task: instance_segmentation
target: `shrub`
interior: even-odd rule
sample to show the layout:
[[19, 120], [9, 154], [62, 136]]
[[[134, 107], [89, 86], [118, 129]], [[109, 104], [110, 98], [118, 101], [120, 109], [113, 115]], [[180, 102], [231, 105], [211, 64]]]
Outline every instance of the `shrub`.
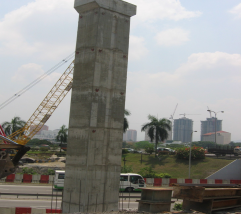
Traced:
[[122, 154], [128, 154], [130, 152], [126, 149], [122, 149]]
[[152, 154], [155, 150], [154, 149], [154, 145], [153, 144], [149, 144], [145, 146], [145, 149], [146, 153]]
[[167, 173], [158, 173], [160, 174], [156, 174], [155, 178], [171, 178], [171, 175]]
[[55, 170], [51, 169], [49, 169], [44, 173], [42, 174], [44, 175], [55, 175]]
[[39, 151], [39, 148], [35, 147], [31, 147], [31, 149], [29, 150], [34, 151]]
[[146, 168], [142, 168], [138, 173], [139, 174], [143, 177], [146, 178], [172, 178], [170, 177], [172, 176], [167, 173], [159, 173], [159, 174], [150, 167], [144, 167]]
[[[199, 159], [204, 159], [205, 157], [205, 149], [204, 149], [201, 147], [193, 146], [191, 149], [191, 158], [192, 160]], [[185, 148], [177, 149], [177, 155], [176, 153], [177, 158], [182, 159], [190, 160], [189, 159], [189, 157], [190, 147]]]
[[125, 167], [121, 167], [121, 173], [132, 173], [133, 171], [132, 166], [123, 166]]
[[174, 204], [173, 210], [179, 211], [182, 210], [182, 204], [180, 203], [175, 203], [175, 206]]
[[62, 157], [66, 156], [66, 152], [64, 151], [60, 152], [57, 152], [54, 154], [58, 156], [56, 157]]
[[41, 147], [40, 150], [41, 152], [45, 152], [49, 150], [48, 149], [47, 147]]
[[24, 167], [22, 170], [22, 174], [25, 174], [34, 175], [38, 173], [32, 168]]
[[145, 167], [141, 169], [140, 170], [138, 173], [139, 174], [143, 177], [146, 178], [155, 178], [155, 176], [157, 173], [150, 167]]

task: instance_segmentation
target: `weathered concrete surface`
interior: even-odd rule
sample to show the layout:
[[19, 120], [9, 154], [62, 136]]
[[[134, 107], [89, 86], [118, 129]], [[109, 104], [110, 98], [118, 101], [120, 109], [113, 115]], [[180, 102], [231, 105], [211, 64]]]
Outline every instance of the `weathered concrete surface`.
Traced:
[[121, 163], [121, 149], [123, 133], [123, 123], [125, 100], [128, 56], [129, 39], [130, 17], [136, 13], [136, 6], [120, 0], [75, 0], [75, 8], [79, 13], [79, 20], [77, 40], [71, 104], [70, 114], [69, 129], [65, 182], [64, 186], [63, 213], [73, 213], [77, 212], [88, 213], [118, 210], [118, 202], [119, 182]]
[[208, 179], [214, 179], [233, 180], [240, 180], [241, 178], [241, 159], [238, 159], [236, 160], [219, 170], [211, 175], [206, 178]]

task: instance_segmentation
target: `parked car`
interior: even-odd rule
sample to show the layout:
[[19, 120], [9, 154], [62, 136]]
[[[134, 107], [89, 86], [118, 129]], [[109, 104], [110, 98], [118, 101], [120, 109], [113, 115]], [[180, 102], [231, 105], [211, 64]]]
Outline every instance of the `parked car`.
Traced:
[[163, 154], [168, 153], [175, 153], [176, 151], [172, 149], [168, 148], [164, 148], [158, 147], [160, 148], [157, 148], [158, 153], [165, 153]]
[[35, 159], [29, 158], [23, 158], [19, 160], [23, 163], [35, 163]]

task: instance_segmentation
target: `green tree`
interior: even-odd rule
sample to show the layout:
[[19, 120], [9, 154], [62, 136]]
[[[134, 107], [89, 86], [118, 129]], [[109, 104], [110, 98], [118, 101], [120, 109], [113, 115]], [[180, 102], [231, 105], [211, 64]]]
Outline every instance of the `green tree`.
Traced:
[[46, 140], [42, 140], [35, 138], [33, 139], [32, 139], [25, 145], [30, 146], [36, 146], [47, 145], [52, 146], [53, 145], [50, 141]]
[[7, 121], [2, 124], [2, 126], [6, 135], [8, 136], [15, 132], [16, 131], [22, 128], [27, 123], [24, 121], [20, 119], [22, 118], [15, 116], [17, 117], [15, 117], [9, 122], [7, 122]]
[[150, 155], [155, 151], [154, 148], [153, 144], [149, 143], [149, 144], [145, 146], [145, 150], [147, 154], [148, 152]]
[[149, 141], [139, 141], [141, 142], [136, 142], [135, 145], [136, 148], [139, 149], [145, 149], [146, 146], [150, 144]]
[[171, 121], [165, 118], [159, 119], [154, 116], [150, 115], [148, 115], [148, 119], [151, 121], [147, 123], [142, 125], [142, 127], [141, 131], [145, 131], [145, 130], [149, 131], [147, 133], [151, 140], [151, 141], [155, 140], [155, 158], [157, 155], [157, 146], [159, 141], [163, 141], [167, 139], [168, 137], [168, 131], [172, 130], [171, 129]]
[[68, 130], [65, 125], [62, 125], [59, 132], [58, 133], [57, 137], [56, 138], [57, 141], [60, 142], [62, 142], [58, 145], [60, 146], [60, 151], [61, 153], [61, 149], [62, 143], [65, 143], [67, 142], [68, 135], [67, 134]]
[[124, 121], [123, 128], [123, 132], [127, 132], [125, 131], [129, 128], [129, 124], [128, 121], [126, 117], [132, 114], [131, 113], [131, 112], [125, 109], [124, 114]]
[[132, 166], [123, 166], [125, 167], [121, 167], [121, 173], [132, 173], [133, 171], [133, 170]]

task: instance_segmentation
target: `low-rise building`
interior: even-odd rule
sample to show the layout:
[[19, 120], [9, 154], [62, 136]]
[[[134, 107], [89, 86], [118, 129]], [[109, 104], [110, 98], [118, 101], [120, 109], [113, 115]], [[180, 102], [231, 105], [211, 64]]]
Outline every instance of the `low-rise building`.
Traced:
[[[216, 134], [216, 143], [219, 144], [223, 145], [228, 144], [231, 142], [231, 133], [223, 131], [217, 131]], [[202, 135], [202, 140], [204, 141], [208, 141], [215, 142], [215, 132], [210, 132], [212, 133], [207, 133]]]

